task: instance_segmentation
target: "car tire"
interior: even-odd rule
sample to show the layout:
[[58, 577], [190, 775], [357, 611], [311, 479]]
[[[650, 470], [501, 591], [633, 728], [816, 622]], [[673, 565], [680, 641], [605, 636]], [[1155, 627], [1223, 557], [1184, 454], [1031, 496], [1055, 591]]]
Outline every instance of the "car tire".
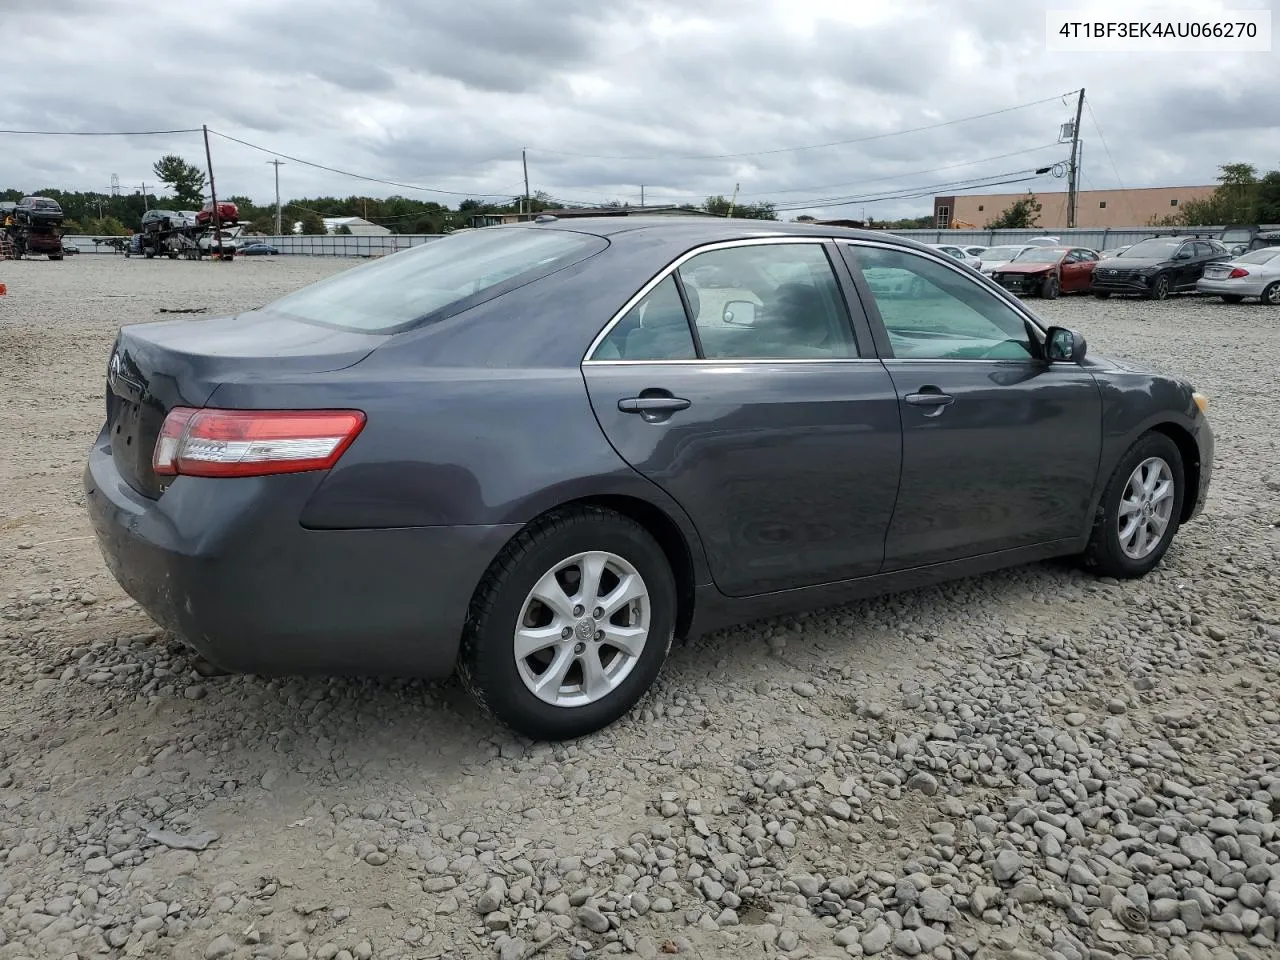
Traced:
[[[585, 736], [611, 724], [629, 712], [654, 683], [673, 643], [677, 601], [675, 578], [663, 549], [638, 522], [598, 506], [554, 510], [525, 527], [502, 551], [485, 574], [471, 602], [458, 661], [460, 679], [482, 709], [519, 734], [538, 740], [558, 741]], [[597, 589], [576, 597], [586, 567], [579, 565], [584, 559], [601, 572], [597, 580], [606, 597], [627, 582], [641, 592], [609, 616], [593, 617], [602, 596]], [[634, 638], [634, 656], [600, 638], [608, 629], [643, 631]], [[524, 631], [531, 641], [526, 658], [517, 656], [518, 634]], [[535, 693], [539, 681], [557, 684], [554, 691]], [[599, 686], [594, 693], [587, 689], [590, 665]], [[548, 596], [560, 613], [534, 595]]]
[[1048, 276], [1042, 284], [1040, 293], [1042, 298], [1047, 299], [1057, 299], [1060, 293], [1060, 289], [1058, 279], [1054, 276]]
[[1224, 303], [1231, 304], [1238, 304], [1242, 302], [1244, 296], [1238, 295], [1221, 295], [1221, 299]]
[[1148, 299], [1160, 300], [1164, 300], [1168, 298], [1171, 292], [1171, 283], [1167, 274], [1159, 274], [1154, 278], [1151, 289], [1148, 295]]
[[1264, 288], [1260, 296], [1260, 302], [1267, 305], [1274, 306], [1280, 306], [1280, 281], [1275, 281]]
[[[1186, 490], [1184, 466], [1177, 445], [1165, 434], [1150, 430], [1138, 439], [1117, 464], [1099, 502], [1089, 542], [1081, 559], [1085, 568], [1098, 575], [1124, 579], [1142, 577], [1160, 563], [1178, 529]], [[1142, 480], [1156, 476], [1155, 489], [1143, 491]], [[1159, 495], [1166, 481], [1170, 486], [1167, 498]], [[1135, 532], [1127, 536], [1132, 524], [1138, 525]], [[1154, 543], [1148, 538], [1157, 533]], [[1144, 500], [1149, 510], [1143, 511]]]
[[1093, 295], [1096, 299], [1103, 300], [1108, 300], [1111, 296], [1111, 292], [1095, 291], [1094, 290]]

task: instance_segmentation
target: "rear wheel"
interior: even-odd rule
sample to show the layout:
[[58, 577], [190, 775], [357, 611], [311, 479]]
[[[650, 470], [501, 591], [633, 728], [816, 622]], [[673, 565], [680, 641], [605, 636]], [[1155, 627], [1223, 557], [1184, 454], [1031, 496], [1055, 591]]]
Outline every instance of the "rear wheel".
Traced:
[[1171, 291], [1171, 285], [1170, 280], [1167, 274], [1159, 274], [1153, 282], [1149, 297], [1156, 300], [1163, 300], [1167, 299]]
[[583, 736], [607, 726], [626, 714], [652, 685], [671, 647], [676, 613], [675, 580], [663, 550], [645, 529], [629, 518], [596, 506], [553, 511], [524, 529], [494, 561], [473, 598], [458, 662], [461, 680], [481, 706], [513, 730], [535, 739], [562, 740]]
[[1185, 495], [1183, 462], [1176, 444], [1166, 435], [1152, 431], [1139, 438], [1116, 466], [1100, 501], [1089, 543], [1083, 556], [1084, 565], [1100, 575], [1121, 578], [1142, 577], [1157, 565], [1167, 550], [1178, 527]]
[[1243, 297], [1240, 295], [1221, 295], [1222, 301], [1229, 304], [1237, 304], [1243, 301]]
[[1260, 296], [1260, 302], [1272, 306], [1280, 306], [1280, 281], [1275, 281], [1268, 285], [1262, 292]]

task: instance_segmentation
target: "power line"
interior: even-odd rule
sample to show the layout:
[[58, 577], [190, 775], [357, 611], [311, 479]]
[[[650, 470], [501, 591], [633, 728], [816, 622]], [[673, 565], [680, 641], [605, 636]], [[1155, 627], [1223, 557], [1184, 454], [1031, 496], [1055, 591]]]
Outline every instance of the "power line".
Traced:
[[86, 136], [91, 137], [114, 136], [145, 136], [201, 133], [203, 128], [185, 128], [181, 129], [130, 131], [63, 131], [8, 129], [0, 129], [0, 134], [11, 135], [57, 136]]
[[803, 187], [769, 190], [761, 190], [741, 195], [745, 197], [759, 197], [790, 193], [794, 193], [843, 187], [859, 186], [891, 180], [917, 176], [1023, 155], [1059, 146], [1057, 141], [1040, 146], [989, 157], [954, 163], [938, 167], [858, 181]]
[[965, 180], [931, 184], [891, 191], [882, 195], [820, 198], [808, 202], [774, 207], [776, 211], [782, 212], [801, 209], [842, 206], [891, 200], [913, 199], [929, 195], [940, 189], [965, 190], [1031, 181], [1041, 176], [1031, 169], [1027, 169]]
[[289, 155], [211, 129], [208, 131], [219, 137], [285, 160], [295, 163], [363, 181], [401, 188], [461, 197], [506, 198], [520, 194], [518, 190], [513, 193], [483, 193], [456, 191], [394, 181], [355, 173], [313, 162]]
[[663, 155], [641, 156], [602, 155], [580, 153], [540, 148], [529, 148], [536, 152], [584, 159], [654, 161], [731, 159], [771, 155], [862, 143], [945, 127], [999, 115], [1047, 103], [1058, 101], [1063, 97], [1078, 93], [1078, 89], [1067, 93], [970, 116], [897, 131], [822, 143], [745, 152], [708, 155]]
[[1124, 185], [1115, 162], [1092, 109], [1091, 103], [1086, 97], [1085, 102], [1092, 123], [1098, 136], [1121, 191], [1125, 198], [1129, 209], [1130, 216], [1136, 218], [1136, 211], [1127, 190]]

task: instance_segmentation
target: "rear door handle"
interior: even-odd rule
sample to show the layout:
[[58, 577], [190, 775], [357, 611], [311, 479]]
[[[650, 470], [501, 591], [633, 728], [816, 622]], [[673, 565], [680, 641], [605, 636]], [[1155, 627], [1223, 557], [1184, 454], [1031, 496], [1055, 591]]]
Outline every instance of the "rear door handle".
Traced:
[[618, 400], [618, 409], [623, 413], [655, 414], [671, 413], [689, 408], [692, 404], [688, 399], [673, 397], [634, 397]]

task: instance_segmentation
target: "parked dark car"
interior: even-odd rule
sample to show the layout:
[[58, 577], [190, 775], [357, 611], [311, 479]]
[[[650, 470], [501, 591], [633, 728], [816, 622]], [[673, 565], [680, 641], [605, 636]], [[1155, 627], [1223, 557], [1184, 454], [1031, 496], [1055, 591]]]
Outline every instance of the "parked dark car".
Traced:
[[239, 249], [240, 256], [280, 255], [280, 250], [266, 243], [251, 243]]
[[27, 224], [34, 226], [55, 226], [61, 223], [65, 217], [59, 204], [51, 198], [36, 196], [27, 196], [18, 201], [15, 207], [14, 214], [18, 223]]
[[78, 255], [81, 251], [78, 245], [63, 237], [60, 244], [64, 255]]
[[992, 280], [1011, 292], [1021, 295], [1035, 295], [1054, 300], [1062, 293], [1087, 292], [1091, 289], [1092, 275], [1099, 258], [1097, 251], [1085, 248], [1039, 246], [1030, 248], [990, 273]]
[[1093, 271], [1092, 288], [1095, 296], [1102, 300], [1114, 294], [1135, 294], [1150, 299], [1162, 300], [1175, 292], [1194, 291], [1208, 263], [1223, 262], [1231, 258], [1227, 248], [1215, 239], [1171, 236], [1149, 238], [1134, 244], [1117, 256], [1100, 261]]
[[[1067, 554], [1107, 577], [1141, 577], [1159, 563], [1178, 528], [1201, 512], [1211, 479], [1214, 443], [1203, 399], [1187, 382], [1088, 354], [1081, 334], [1045, 325], [1014, 297], [948, 256], [886, 233], [753, 221], [625, 217], [519, 224], [463, 232], [354, 268], [236, 317], [132, 324], [120, 329], [106, 368], [106, 419], [85, 466], [86, 506], [109, 570], [146, 611], [223, 669], [246, 672], [442, 676], [456, 669], [480, 703], [513, 728], [537, 739], [579, 737], [622, 717], [653, 683], [673, 641], [733, 623]], [[739, 287], [699, 287], [703, 266], [719, 266]]]

